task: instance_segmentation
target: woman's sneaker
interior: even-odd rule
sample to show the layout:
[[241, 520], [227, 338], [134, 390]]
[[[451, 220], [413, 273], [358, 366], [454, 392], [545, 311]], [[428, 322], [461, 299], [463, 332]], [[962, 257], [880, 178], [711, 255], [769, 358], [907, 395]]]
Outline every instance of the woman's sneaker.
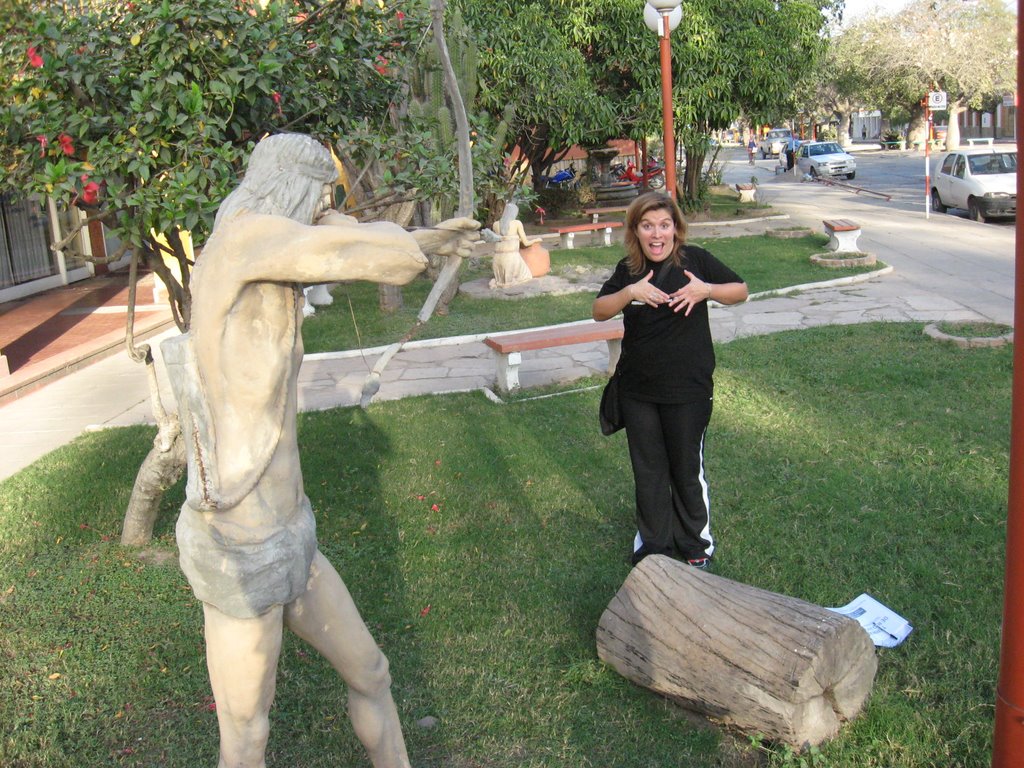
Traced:
[[710, 567], [710, 557], [700, 557], [686, 560], [687, 564], [693, 567], [706, 570]]

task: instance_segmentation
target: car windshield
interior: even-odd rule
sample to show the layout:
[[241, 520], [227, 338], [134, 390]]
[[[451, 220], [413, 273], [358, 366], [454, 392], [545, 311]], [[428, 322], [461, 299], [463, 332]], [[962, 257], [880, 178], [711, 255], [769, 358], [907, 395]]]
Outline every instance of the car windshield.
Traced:
[[969, 156], [968, 161], [971, 175], [989, 175], [1009, 173], [1015, 173], [1017, 168], [1017, 153], [1009, 152]]
[[766, 138], [771, 139], [781, 139], [790, 137], [790, 132], [788, 130], [782, 131], [777, 130], [773, 130], [768, 133]]
[[822, 143], [824, 144], [812, 145], [810, 148], [810, 155], [814, 156], [832, 154], [837, 154], [842, 153], [842, 150], [838, 144], [834, 143]]

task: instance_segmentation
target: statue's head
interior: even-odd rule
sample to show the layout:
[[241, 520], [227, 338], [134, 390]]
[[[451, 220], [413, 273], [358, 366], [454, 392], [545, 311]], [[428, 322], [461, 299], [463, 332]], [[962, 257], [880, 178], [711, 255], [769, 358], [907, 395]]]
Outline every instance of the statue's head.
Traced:
[[309, 225], [321, 210], [325, 187], [332, 187], [338, 176], [338, 169], [329, 150], [313, 138], [302, 134], [277, 134], [266, 137], [257, 144], [252, 153], [242, 182], [220, 207], [215, 224], [242, 210], [249, 212], [281, 215]]

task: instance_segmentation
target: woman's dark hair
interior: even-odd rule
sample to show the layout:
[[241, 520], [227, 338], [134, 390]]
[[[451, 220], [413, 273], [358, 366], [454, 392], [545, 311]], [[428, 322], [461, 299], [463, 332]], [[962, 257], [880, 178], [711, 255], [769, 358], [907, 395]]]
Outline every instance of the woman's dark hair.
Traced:
[[669, 212], [675, 225], [674, 247], [669, 261], [678, 267], [682, 262], [682, 255], [687, 233], [687, 225], [678, 206], [670, 196], [662, 192], [648, 192], [637, 197], [629, 206], [626, 213], [624, 242], [627, 253], [627, 265], [631, 274], [641, 274], [644, 270], [645, 258], [636, 233], [642, 217], [651, 211], [662, 210]]

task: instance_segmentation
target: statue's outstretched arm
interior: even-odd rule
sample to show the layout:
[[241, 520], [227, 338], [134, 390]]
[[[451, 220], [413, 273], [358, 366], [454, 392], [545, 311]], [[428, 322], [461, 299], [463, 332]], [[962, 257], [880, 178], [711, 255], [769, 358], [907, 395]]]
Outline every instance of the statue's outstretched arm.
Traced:
[[427, 261], [414, 237], [399, 226], [388, 222], [356, 224], [327, 217], [318, 225], [304, 225], [282, 216], [250, 214], [224, 224], [218, 234], [226, 239], [220, 244], [234, 253], [241, 279], [247, 282], [266, 281], [313, 283], [359, 280], [404, 285], [425, 269]]

